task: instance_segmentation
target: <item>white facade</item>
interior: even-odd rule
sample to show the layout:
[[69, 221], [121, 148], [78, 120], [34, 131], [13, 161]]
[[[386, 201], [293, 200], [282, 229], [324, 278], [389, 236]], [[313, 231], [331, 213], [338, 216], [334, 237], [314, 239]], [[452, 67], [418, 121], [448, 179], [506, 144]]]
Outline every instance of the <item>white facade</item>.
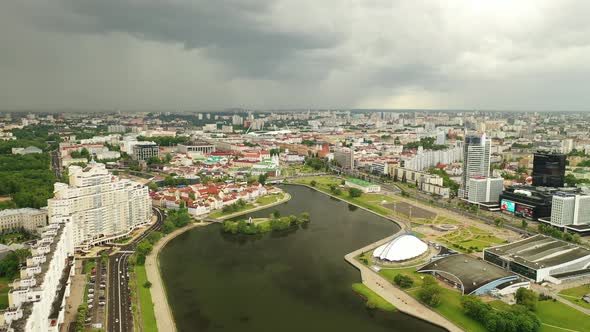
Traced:
[[137, 182], [119, 178], [110, 174], [103, 164], [97, 163], [91, 163], [85, 170], [78, 166], [69, 167], [69, 185], [62, 183], [55, 183], [54, 198], [48, 200], [49, 218], [49, 223], [59, 223], [64, 222], [73, 224], [74, 243], [77, 249], [87, 250], [91, 245], [104, 242], [124, 236], [140, 225], [144, 225], [150, 221], [151, 213], [151, 200], [149, 199], [148, 188]]
[[590, 224], [590, 195], [580, 195], [557, 192], [552, 198], [551, 223], [557, 225], [577, 225]]
[[419, 256], [425, 253], [428, 249], [428, 245], [413, 235], [408, 234], [404, 234], [379, 247], [373, 251], [373, 257], [382, 260], [393, 262], [405, 261]]
[[503, 189], [503, 178], [478, 177], [474, 177], [469, 179], [469, 184], [468, 201], [477, 203], [494, 202], [499, 202], [499, 197]]
[[458, 196], [469, 199], [469, 179], [473, 177], [489, 177], [490, 162], [491, 154], [491, 140], [487, 138], [485, 134], [481, 136], [470, 136], [466, 137], [463, 150], [464, 151], [462, 179], [461, 188]]
[[437, 166], [439, 164], [448, 164], [463, 160], [463, 148], [457, 146], [455, 147], [444, 150], [422, 150], [421, 147], [414, 156], [404, 160], [404, 168], [416, 171], [422, 171], [429, 168]]
[[48, 225], [42, 235], [42, 239], [37, 241], [31, 248], [32, 257], [27, 259], [27, 266], [22, 268], [20, 272], [20, 279], [14, 280], [13, 287], [8, 294], [9, 308], [1, 312], [2, 318], [0, 328], [4, 328], [8, 331], [43, 331], [58, 332], [65, 316], [66, 300], [70, 293], [70, 279], [74, 272], [74, 260], [73, 255], [74, 251], [72, 223], [56, 223]]
[[47, 222], [47, 210], [42, 210], [30, 208], [22, 208], [20, 209], [9, 209], [0, 211], [0, 231], [14, 230], [22, 227], [23, 228], [29, 231], [36, 231], [39, 227], [46, 226]]

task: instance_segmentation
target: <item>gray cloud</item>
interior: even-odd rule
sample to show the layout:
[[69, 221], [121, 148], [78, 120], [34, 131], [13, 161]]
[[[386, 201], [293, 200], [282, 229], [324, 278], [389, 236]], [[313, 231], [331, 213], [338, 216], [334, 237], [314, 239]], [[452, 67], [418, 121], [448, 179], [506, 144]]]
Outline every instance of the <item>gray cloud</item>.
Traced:
[[579, 1], [510, 0], [437, 2], [421, 1], [361, 0], [345, 2], [337, 0], [224, 0], [211, 1], [166, 0], [24, 0], [0, 3], [0, 109], [19, 108], [118, 109], [202, 109], [240, 106], [256, 108], [327, 107], [413, 108], [566, 109], [586, 110], [590, 97], [581, 87], [588, 86], [590, 74], [590, 25], [584, 16], [590, 5]]

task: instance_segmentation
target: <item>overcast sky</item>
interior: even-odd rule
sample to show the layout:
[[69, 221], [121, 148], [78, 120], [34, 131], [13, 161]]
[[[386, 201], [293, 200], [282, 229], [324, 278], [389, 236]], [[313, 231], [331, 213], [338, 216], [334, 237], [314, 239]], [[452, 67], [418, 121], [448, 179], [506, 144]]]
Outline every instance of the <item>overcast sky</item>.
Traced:
[[542, 0], [401, 1], [385, 0], [9, 0], [0, 2], [0, 109], [181, 109], [200, 110], [232, 107], [259, 108], [413, 108], [535, 110], [590, 110], [590, 1]]

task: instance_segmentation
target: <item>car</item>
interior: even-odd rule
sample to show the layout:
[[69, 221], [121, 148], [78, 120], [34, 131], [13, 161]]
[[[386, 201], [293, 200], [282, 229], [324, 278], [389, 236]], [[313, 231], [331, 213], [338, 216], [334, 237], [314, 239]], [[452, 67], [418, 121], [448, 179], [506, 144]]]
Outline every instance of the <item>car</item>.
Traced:
[[99, 302], [100, 307], [101, 306], [104, 306], [106, 304], [104, 303], [106, 302], [103, 301]]
[[93, 307], [92, 303], [91, 305], [90, 303], [87, 308], [90, 309], [94, 308]]
[[115, 323], [118, 323], [119, 321], [118, 317], [116, 320], [115, 318]]

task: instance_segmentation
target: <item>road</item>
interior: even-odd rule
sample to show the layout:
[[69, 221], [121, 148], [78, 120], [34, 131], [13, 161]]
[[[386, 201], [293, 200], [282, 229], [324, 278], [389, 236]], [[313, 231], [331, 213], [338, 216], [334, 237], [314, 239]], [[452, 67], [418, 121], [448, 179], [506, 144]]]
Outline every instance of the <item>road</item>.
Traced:
[[154, 214], [157, 218], [156, 222], [140, 236], [127, 245], [121, 247], [120, 251], [110, 256], [109, 260], [108, 279], [108, 292], [107, 331], [112, 332], [122, 332], [133, 331], [133, 318], [130, 290], [128, 282], [128, 260], [138, 243], [147, 237], [151, 232], [160, 230], [163, 223], [164, 217], [163, 212], [156, 208], [153, 208]]
[[62, 170], [61, 165], [61, 159], [59, 153], [59, 149], [50, 152], [51, 160], [51, 167], [57, 179], [60, 179], [62, 174], [61, 171]]

